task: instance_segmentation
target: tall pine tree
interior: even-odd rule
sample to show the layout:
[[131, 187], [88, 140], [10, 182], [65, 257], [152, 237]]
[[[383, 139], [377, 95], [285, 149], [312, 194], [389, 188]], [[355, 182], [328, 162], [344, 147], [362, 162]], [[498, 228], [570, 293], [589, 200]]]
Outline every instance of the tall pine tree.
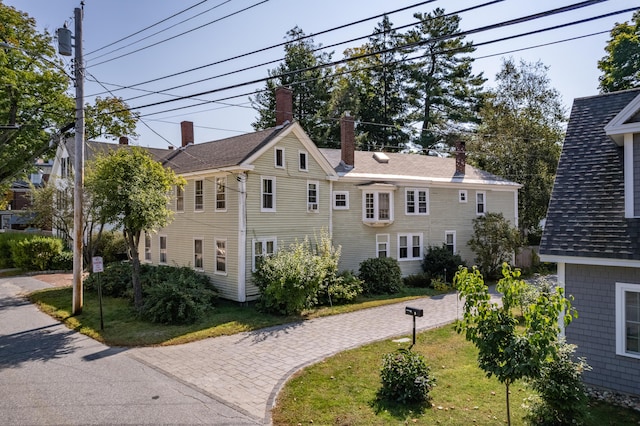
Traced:
[[419, 58], [407, 65], [410, 76], [408, 87], [409, 101], [412, 109], [411, 114], [412, 121], [421, 123], [421, 134], [417, 141], [425, 148], [431, 147], [438, 143], [446, 143], [451, 145], [468, 124], [477, 122], [477, 113], [482, 96], [482, 86], [486, 80], [481, 74], [472, 74], [472, 58], [467, 55], [475, 51], [471, 42], [465, 42], [464, 37], [459, 35], [460, 16], [445, 14], [443, 9], [437, 8], [430, 14], [417, 13], [413, 16], [419, 20], [419, 25], [405, 34], [406, 51], [414, 57]]

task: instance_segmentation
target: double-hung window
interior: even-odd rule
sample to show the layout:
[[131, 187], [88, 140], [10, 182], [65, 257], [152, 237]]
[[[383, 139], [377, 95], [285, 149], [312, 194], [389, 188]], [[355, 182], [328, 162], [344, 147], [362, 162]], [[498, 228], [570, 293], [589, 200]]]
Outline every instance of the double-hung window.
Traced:
[[616, 301], [615, 305], [616, 319], [616, 354], [640, 359], [640, 284], [616, 283]]
[[274, 160], [275, 164], [274, 164], [276, 168], [283, 168], [285, 167], [285, 163], [284, 148], [275, 148], [274, 156], [275, 156]]
[[467, 203], [468, 194], [467, 190], [459, 190], [459, 202], [462, 203]]
[[215, 196], [216, 204], [215, 211], [226, 211], [226, 185], [227, 187], [226, 177], [216, 177], [215, 182]]
[[349, 210], [349, 191], [334, 191], [333, 195], [334, 199], [333, 208], [336, 210]]
[[145, 262], [151, 262], [151, 235], [145, 231], [144, 236], [144, 258]]
[[226, 268], [227, 260], [226, 239], [216, 239], [215, 242], [216, 255], [215, 268], [215, 273], [222, 274], [226, 274], [227, 272]]
[[180, 186], [176, 186], [176, 211], [181, 212], [185, 211], [184, 210], [184, 189]]
[[160, 236], [159, 239], [159, 263], [162, 264], [166, 264], [167, 262], [167, 236]]
[[479, 215], [484, 215], [486, 212], [486, 192], [482, 191], [480, 192], [476, 192], [476, 214]]
[[451, 254], [455, 254], [456, 252], [456, 231], [445, 231], [445, 245], [448, 250]]
[[302, 171], [308, 171], [308, 155], [306, 151], [299, 151], [299, 170]]
[[252, 270], [255, 271], [261, 260], [270, 255], [274, 254], [277, 248], [277, 242], [276, 237], [265, 237], [267, 238], [254, 239], [252, 244], [253, 248], [252, 259]]
[[203, 257], [203, 239], [199, 238], [195, 238], [197, 239], [194, 239], [194, 269], [199, 270], [203, 270], [204, 268]]
[[389, 234], [376, 234], [376, 257], [380, 258], [384, 258], [389, 257]]
[[427, 189], [406, 189], [405, 193], [406, 203], [406, 211], [405, 209], [407, 215], [428, 215], [429, 213], [428, 198], [429, 194]]
[[262, 177], [261, 182], [261, 211], [266, 212], [276, 212], [276, 202], [275, 197], [276, 185], [276, 181], [275, 177]]
[[317, 213], [319, 210], [319, 193], [318, 195], [319, 187], [319, 181], [307, 181], [307, 211]]
[[423, 236], [420, 232], [416, 234], [398, 234], [398, 260], [422, 260], [422, 242]]
[[204, 211], [204, 180], [197, 180], [195, 181], [194, 204], [194, 211]]

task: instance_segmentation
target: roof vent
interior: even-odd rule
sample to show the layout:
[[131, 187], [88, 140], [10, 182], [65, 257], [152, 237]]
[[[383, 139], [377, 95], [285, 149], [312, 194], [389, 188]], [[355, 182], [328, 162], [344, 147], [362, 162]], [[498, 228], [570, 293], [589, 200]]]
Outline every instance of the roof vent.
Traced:
[[373, 154], [373, 158], [379, 163], [387, 163], [389, 162], [389, 158], [385, 153], [381, 152], [376, 152]]

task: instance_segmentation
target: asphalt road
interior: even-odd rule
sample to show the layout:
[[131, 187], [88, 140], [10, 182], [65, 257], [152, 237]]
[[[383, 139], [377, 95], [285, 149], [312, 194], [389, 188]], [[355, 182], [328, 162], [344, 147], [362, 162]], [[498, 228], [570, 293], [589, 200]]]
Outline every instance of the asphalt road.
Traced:
[[129, 424], [180, 425], [248, 425], [262, 424], [262, 420], [228, 406], [213, 397], [130, 357], [124, 348], [110, 348], [67, 328], [43, 313], [24, 299], [21, 295], [48, 285], [34, 279], [25, 277], [0, 278], [0, 425], [83, 425], [100, 424], [125, 425]]

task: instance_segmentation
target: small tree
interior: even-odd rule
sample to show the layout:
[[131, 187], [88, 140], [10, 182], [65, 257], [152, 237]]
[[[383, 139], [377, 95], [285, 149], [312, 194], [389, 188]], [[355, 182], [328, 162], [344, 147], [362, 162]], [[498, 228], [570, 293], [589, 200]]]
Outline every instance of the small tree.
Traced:
[[175, 185], [184, 186], [184, 179], [175, 175], [172, 170], [166, 169], [141, 148], [131, 146], [131, 149], [119, 149], [109, 154], [97, 158], [89, 169], [86, 180], [86, 186], [92, 193], [94, 202], [101, 216], [101, 223], [111, 223], [122, 228], [132, 262], [132, 278], [134, 294], [134, 301], [136, 308], [141, 309], [143, 305], [143, 295], [140, 280], [140, 263], [138, 249], [142, 232], [150, 231], [168, 224], [171, 218], [171, 212], [168, 208], [170, 190]]
[[476, 255], [475, 261], [482, 273], [488, 277], [495, 277], [499, 275], [500, 266], [505, 262], [510, 262], [515, 252], [521, 245], [520, 235], [517, 228], [511, 226], [501, 213], [488, 213], [473, 220], [473, 234], [471, 239], [468, 243], [471, 249]]
[[422, 268], [424, 272], [428, 272], [433, 277], [443, 277], [445, 282], [451, 282], [454, 275], [460, 266], [465, 266], [464, 262], [459, 254], [452, 253], [444, 243], [442, 246], [430, 246], [425, 255], [422, 264]]
[[474, 344], [478, 349], [478, 360], [480, 368], [484, 370], [488, 377], [495, 375], [498, 380], [505, 385], [508, 425], [510, 421], [509, 388], [514, 381], [524, 378], [533, 378], [538, 376], [549, 357], [555, 355], [557, 348], [556, 344], [560, 330], [559, 320], [563, 314], [564, 324], [568, 325], [576, 314], [568, 299], [564, 297], [562, 288], [557, 287], [554, 292], [548, 293], [541, 292], [536, 300], [527, 306], [522, 313], [524, 321], [520, 324], [513, 310], [521, 299], [521, 295], [527, 284], [520, 278], [520, 270], [513, 270], [505, 263], [502, 270], [503, 277], [495, 287], [502, 295], [502, 304], [493, 303], [487, 287], [479, 270], [474, 268], [470, 271], [466, 268], [459, 269], [454, 282], [459, 291], [460, 297], [464, 298], [463, 319], [456, 321], [456, 332], [465, 334], [466, 339]]

